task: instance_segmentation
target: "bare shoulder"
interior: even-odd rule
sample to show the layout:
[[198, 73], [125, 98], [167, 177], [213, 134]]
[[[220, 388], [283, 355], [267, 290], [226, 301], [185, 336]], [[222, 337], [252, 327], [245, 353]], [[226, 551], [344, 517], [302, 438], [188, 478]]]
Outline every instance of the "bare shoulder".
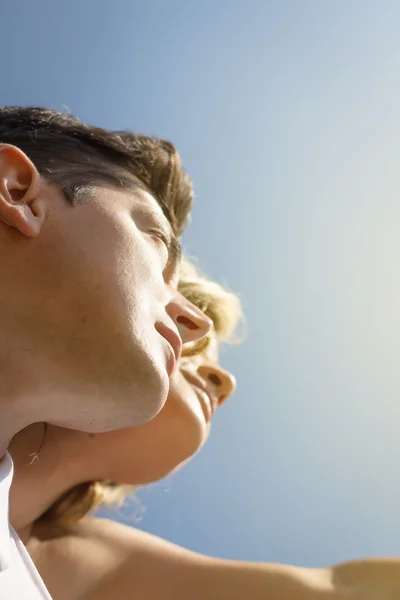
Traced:
[[198, 556], [193, 553], [158, 537], [130, 526], [103, 518], [87, 517], [69, 528], [69, 534], [101, 544], [104, 543], [110, 549], [110, 543], [113, 552], [120, 550], [132, 552], [145, 552], [150, 549], [153, 552], [156, 548], [161, 550], [179, 552], [179, 554], [187, 553], [193, 556]]
[[35, 530], [27, 546], [29, 552], [49, 590], [54, 600], [84, 600], [91, 591], [102, 585], [103, 580], [110, 578], [121, 569], [135, 549], [136, 545], [146, 546], [146, 535], [127, 526], [109, 520], [93, 518], [86, 518], [75, 524], [60, 528], [41, 527]]
[[242, 600], [247, 597], [256, 600], [266, 600], [271, 598], [296, 597], [296, 600], [337, 600], [331, 593], [329, 578], [324, 570], [311, 569], [223, 560], [199, 554], [142, 531], [103, 519], [86, 519], [73, 529], [84, 539], [90, 539], [101, 547], [106, 546], [114, 556], [119, 556], [118, 564], [112, 570], [108, 570], [108, 576], [87, 591], [82, 600], [137, 600], [205, 600]]
[[[379, 559], [348, 563], [329, 569], [313, 569], [264, 563], [250, 563], [222, 560], [195, 553], [152, 535], [122, 524], [98, 518], [85, 518], [77, 524], [58, 532], [41, 530], [29, 543], [28, 548], [55, 600], [160, 600], [225, 600], [292, 598], [299, 600], [367, 600], [399, 598], [391, 593], [400, 578], [400, 561], [383, 561]], [[390, 587], [386, 585], [390, 573]]]
[[[163, 564], [184, 566], [185, 560], [195, 559], [198, 555], [157, 537], [128, 526], [107, 519], [87, 517], [75, 524], [61, 528], [42, 527], [36, 530], [27, 545], [28, 550], [48, 588], [54, 600], [84, 600], [88, 598], [102, 598], [105, 582], [116, 581], [119, 591], [130, 589], [127, 598], [136, 598], [133, 593], [148, 586], [148, 573], [158, 571]], [[118, 592], [113, 587], [113, 594]]]
[[89, 546], [95, 548], [97, 553], [104, 554], [108, 559], [111, 554], [113, 566], [122, 565], [128, 561], [130, 566], [134, 568], [145, 560], [168, 559], [168, 561], [179, 560], [180, 565], [187, 561], [196, 561], [201, 560], [203, 556], [151, 534], [118, 522], [102, 518], [87, 517], [69, 528], [68, 535], [71, 540], [79, 539], [82, 550], [85, 554]]

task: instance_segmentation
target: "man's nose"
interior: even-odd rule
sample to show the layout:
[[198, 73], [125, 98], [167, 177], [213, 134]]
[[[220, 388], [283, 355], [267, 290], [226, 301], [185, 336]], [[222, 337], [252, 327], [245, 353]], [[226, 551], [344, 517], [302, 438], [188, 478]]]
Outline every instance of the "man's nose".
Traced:
[[180, 334], [183, 344], [190, 342], [195, 342], [209, 334], [213, 326], [212, 321], [200, 310], [194, 305], [183, 297], [180, 293], [174, 290], [174, 294], [166, 308], [167, 313], [174, 322]]
[[218, 398], [218, 403], [220, 404], [228, 399], [234, 392], [236, 388], [236, 379], [232, 374], [218, 365], [211, 364], [209, 365], [199, 365], [197, 371], [199, 375], [206, 384], [208, 390], [213, 396]]

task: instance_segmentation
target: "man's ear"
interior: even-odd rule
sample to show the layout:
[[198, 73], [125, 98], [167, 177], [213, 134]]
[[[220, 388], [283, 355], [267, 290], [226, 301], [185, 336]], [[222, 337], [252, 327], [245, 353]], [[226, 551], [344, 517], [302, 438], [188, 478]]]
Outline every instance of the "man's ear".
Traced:
[[24, 236], [31, 238], [38, 236], [42, 228], [47, 212], [47, 205], [45, 200], [39, 196], [42, 188], [40, 175], [32, 162], [19, 148], [6, 144], [0, 144], [0, 222], [14, 229]]

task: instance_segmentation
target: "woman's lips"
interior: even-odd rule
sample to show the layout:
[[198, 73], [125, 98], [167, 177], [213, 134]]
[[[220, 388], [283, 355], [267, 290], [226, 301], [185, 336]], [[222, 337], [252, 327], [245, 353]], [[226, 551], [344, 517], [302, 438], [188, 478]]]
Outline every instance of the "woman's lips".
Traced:
[[200, 404], [203, 410], [206, 420], [206, 422], [210, 422], [213, 416], [214, 412], [213, 405], [210, 397], [205, 390], [197, 386], [198, 385], [191, 384], [193, 389], [197, 396]]
[[202, 407], [207, 422], [209, 422], [212, 418], [218, 405], [218, 398], [211, 395], [208, 391], [202, 379], [198, 377], [189, 371], [184, 370], [186, 369], [181, 368], [181, 372], [185, 378], [192, 387], [196, 394]]

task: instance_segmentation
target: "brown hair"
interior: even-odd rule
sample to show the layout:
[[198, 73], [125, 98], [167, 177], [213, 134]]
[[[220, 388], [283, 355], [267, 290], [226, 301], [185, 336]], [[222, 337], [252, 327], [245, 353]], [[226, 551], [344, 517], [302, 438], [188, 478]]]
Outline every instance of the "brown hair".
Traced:
[[[215, 335], [219, 341], [230, 341], [232, 334], [243, 319], [241, 303], [237, 296], [198, 272], [196, 268], [187, 260], [183, 259], [179, 284], [179, 288], [182, 294], [204, 312], [213, 320]], [[100, 505], [121, 504], [128, 494], [141, 486], [123, 485], [110, 481], [89, 481], [76, 486], [64, 493], [35, 523], [40, 524], [50, 524], [55, 527], [67, 525], [76, 522]], [[188, 354], [200, 353], [204, 351], [204, 347], [196, 345]]]
[[48, 181], [59, 185], [68, 201], [75, 205], [88, 200], [89, 196], [87, 191], [101, 184], [119, 187], [133, 187], [132, 174], [144, 184], [159, 203], [171, 224], [175, 234], [179, 236], [185, 228], [193, 200], [193, 191], [190, 179], [181, 166], [180, 159], [175, 147], [169, 142], [158, 138], [135, 134], [127, 131], [110, 131], [82, 123], [70, 113], [63, 113], [48, 109], [35, 107], [0, 107], [0, 142], [17, 146], [32, 160], [41, 175]]

